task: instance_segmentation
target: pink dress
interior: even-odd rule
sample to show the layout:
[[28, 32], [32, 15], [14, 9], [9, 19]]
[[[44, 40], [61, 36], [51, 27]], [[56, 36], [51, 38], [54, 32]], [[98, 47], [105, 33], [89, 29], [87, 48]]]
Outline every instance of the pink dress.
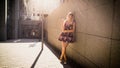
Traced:
[[[73, 43], [75, 40], [74, 32], [62, 32], [59, 37], [58, 40], [61, 41], [71, 43]], [[64, 25], [64, 30], [72, 30], [73, 28], [73, 23], [76, 23], [74, 22], [73, 21], [71, 25], [69, 22], [68, 23], [67, 21]]]

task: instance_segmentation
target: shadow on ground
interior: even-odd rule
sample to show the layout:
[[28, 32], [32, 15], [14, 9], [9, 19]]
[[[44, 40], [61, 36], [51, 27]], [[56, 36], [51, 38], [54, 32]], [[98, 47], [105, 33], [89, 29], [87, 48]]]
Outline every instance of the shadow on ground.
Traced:
[[43, 48], [42, 48], [39, 53], [32, 65], [31, 68], [34, 68], [41, 54], [42, 54]]
[[[67, 64], [60, 63], [62, 64], [64, 68], [87, 68], [84, 66], [79, 64], [68, 57]], [[62, 53], [50, 44], [46, 42], [47, 43], [45, 43], [48, 48], [53, 52], [55, 56], [59, 59], [60, 53]]]

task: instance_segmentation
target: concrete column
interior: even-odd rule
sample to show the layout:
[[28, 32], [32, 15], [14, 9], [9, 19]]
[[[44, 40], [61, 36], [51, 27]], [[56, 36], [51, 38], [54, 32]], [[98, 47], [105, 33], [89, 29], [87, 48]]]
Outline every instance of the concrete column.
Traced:
[[6, 27], [7, 15], [7, 10], [6, 12], [7, 8], [7, 5], [6, 7], [7, 3], [7, 0], [0, 0], [0, 41], [2, 41], [6, 40]]
[[19, 0], [15, 0], [15, 39], [19, 38], [18, 37], [18, 29], [19, 17]]
[[7, 0], [5, 0], [5, 40], [7, 40]]

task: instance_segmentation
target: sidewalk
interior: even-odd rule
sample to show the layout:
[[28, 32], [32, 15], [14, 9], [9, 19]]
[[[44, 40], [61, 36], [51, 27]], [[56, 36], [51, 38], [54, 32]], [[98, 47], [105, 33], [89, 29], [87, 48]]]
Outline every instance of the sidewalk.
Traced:
[[0, 43], [0, 68], [72, 68], [69, 64], [65, 65], [64, 65], [60, 63], [58, 58], [54, 54], [44, 43], [44, 46], [42, 50], [41, 46], [41, 42], [40, 42], [37, 40], [24, 39], [22, 40], [11, 40], [6, 42]]

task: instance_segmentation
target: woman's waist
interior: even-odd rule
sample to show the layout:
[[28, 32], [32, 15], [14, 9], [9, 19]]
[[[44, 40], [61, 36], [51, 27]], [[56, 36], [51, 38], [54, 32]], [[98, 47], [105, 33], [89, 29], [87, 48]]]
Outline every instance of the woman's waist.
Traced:
[[74, 32], [62, 32], [63, 35], [67, 35], [72, 34], [73, 36]]
[[61, 35], [64, 36], [73, 36], [75, 34], [72, 32], [62, 32]]
[[73, 32], [64, 32], [64, 31], [61, 33], [75, 33]]

